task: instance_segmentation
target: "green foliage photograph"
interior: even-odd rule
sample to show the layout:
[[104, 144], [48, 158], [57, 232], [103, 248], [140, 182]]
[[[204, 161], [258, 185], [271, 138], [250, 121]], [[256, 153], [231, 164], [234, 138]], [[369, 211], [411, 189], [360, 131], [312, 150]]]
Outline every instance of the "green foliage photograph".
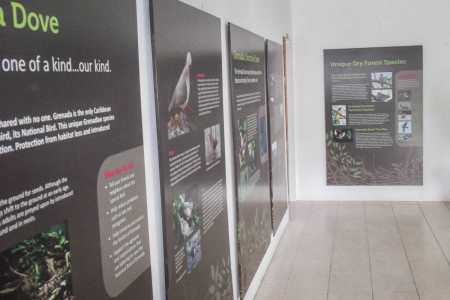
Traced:
[[70, 300], [74, 299], [72, 290], [71, 277], [70, 249], [66, 223], [62, 223], [53, 226], [47, 231], [42, 232], [32, 237], [25, 240], [0, 254], [0, 299], [9, 300], [23, 300], [27, 299], [52, 300], [60, 299], [65, 300]]

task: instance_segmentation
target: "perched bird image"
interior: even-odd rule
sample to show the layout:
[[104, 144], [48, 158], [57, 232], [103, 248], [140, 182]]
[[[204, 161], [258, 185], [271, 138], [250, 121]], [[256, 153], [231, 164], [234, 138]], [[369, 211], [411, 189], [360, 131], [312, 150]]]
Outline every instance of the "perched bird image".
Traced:
[[407, 92], [403, 92], [400, 94], [400, 98], [399, 101], [405, 101], [409, 100], [409, 96]]
[[377, 96], [373, 96], [374, 100], [380, 102], [385, 102], [386, 100], [390, 98], [390, 96], [379, 92], [377, 92]]
[[400, 109], [405, 110], [410, 110], [410, 106], [409, 105], [400, 103]]
[[213, 149], [215, 150], [218, 144], [219, 143], [217, 139], [214, 139], [213, 142]]
[[338, 110], [332, 110], [333, 124], [338, 125], [340, 124], [340, 119], [346, 119], [346, 117], [343, 112], [342, 109], [343, 108], [338, 108]]
[[190, 69], [192, 65], [192, 57], [189, 51], [186, 56], [186, 63], [180, 76], [174, 91], [171, 101], [169, 105], [169, 112], [172, 112], [174, 109], [179, 108], [184, 111], [188, 103], [190, 94]]

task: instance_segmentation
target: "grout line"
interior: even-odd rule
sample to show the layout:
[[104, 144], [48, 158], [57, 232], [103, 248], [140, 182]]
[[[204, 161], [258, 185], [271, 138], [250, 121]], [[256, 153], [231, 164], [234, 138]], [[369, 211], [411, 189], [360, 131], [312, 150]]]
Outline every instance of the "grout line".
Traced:
[[336, 237], [337, 223], [338, 216], [339, 202], [336, 202], [336, 215], [334, 225], [335, 225], [334, 227], [333, 244], [332, 249], [330, 266], [329, 277], [327, 293], [327, 300], [329, 297], [330, 287], [331, 279], [331, 275], [333, 262], [334, 248], [335, 241]]
[[420, 210], [432, 233], [435, 239], [438, 244], [439, 248], [444, 256], [444, 257], [449, 265], [450, 265], [450, 261], [449, 260], [445, 254], [439, 241], [434, 232], [432, 227], [429, 222], [425, 214], [422, 209], [422, 208], [419, 203], [418, 205]]
[[367, 218], [366, 203], [364, 203], [364, 213], [366, 229], [367, 245], [369, 260], [369, 269], [371, 282], [371, 286], [372, 300], [374, 300], [373, 282], [371, 270], [371, 261], [370, 250], [370, 246], [368, 237], [369, 237], [368, 231]]
[[450, 202], [449, 201], [445, 201], [442, 203], [444, 203], [449, 210], [450, 210]]
[[[398, 230], [400, 234], [401, 242], [402, 240], [403, 249], [405, 252], [407, 258], [408, 264], [413, 280], [419, 300], [420, 300], [420, 294], [419, 294], [415, 280], [414, 274], [413, 274], [411, 266], [409, 260], [408, 253], [406, 250], [403, 239], [402, 234], [399, 227], [398, 222], [393, 205], [391, 203], [391, 206], [393, 214], [397, 227]], [[417, 201], [416, 203], [415, 201], [416, 205], [418, 205]]]
[[[296, 248], [295, 253], [294, 263], [302, 240], [304, 231], [305, 231], [307, 223], [308, 223], [312, 207], [313, 203], [312, 201], [309, 206], [308, 213], [305, 222], [303, 226], [303, 229], [300, 235], [300, 238]], [[287, 280], [286, 281], [283, 290], [282, 297], [283, 299], [286, 291], [287, 285], [292, 273], [292, 269], [294, 264], [292, 264], [289, 270], [289, 275]]]

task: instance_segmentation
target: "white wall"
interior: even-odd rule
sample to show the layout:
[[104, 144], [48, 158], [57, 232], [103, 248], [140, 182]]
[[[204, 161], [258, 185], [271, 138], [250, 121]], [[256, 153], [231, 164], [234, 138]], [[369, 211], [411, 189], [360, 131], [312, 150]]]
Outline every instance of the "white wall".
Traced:
[[273, 41], [281, 44], [283, 35], [287, 34], [291, 35], [292, 31], [291, 12], [291, 0], [180, 0], [183, 2], [207, 12], [220, 18], [227, 22], [231, 22], [237, 25]]
[[[450, 200], [450, 140], [449, 136], [450, 82], [448, 75], [450, 68], [450, 0], [396, 0], [360, 1], [350, 0], [293, 0], [292, 8], [294, 52], [296, 131], [296, 140], [297, 200], [304, 200]], [[424, 45], [424, 187], [326, 187], [324, 98], [323, 49], [396, 46], [407, 46], [410, 45]], [[308, 138], [300, 138], [307, 128]]]

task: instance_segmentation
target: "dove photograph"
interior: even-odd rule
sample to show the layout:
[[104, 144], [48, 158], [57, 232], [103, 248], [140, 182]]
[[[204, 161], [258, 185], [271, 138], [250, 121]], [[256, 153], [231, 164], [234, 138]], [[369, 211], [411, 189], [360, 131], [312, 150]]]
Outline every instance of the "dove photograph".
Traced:
[[169, 139], [188, 133], [190, 130], [190, 123], [189, 125], [187, 114], [185, 109], [188, 105], [190, 94], [190, 88], [191, 84], [190, 77], [190, 70], [192, 67], [192, 60], [191, 53], [187, 52], [185, 64], [174, 90], [168, 109], [169, 114], [168, 131], [168, 135]]

